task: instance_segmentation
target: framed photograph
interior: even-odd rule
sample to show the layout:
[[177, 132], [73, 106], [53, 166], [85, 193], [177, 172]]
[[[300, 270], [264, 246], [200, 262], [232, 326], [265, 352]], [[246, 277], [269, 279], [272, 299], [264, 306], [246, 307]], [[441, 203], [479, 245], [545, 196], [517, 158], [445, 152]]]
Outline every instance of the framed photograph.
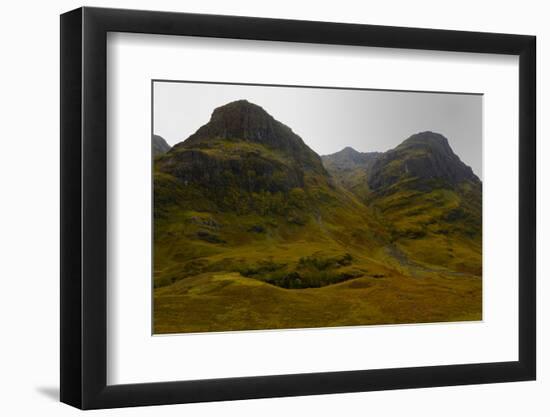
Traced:
[[289, 20], [93, 8], [81, 8], [61, 15], [61, 401], [85, 409], [534, 380], [536, 375], [536, 311], [535, 248], [536, 242], [535, 37], [529, 36]]

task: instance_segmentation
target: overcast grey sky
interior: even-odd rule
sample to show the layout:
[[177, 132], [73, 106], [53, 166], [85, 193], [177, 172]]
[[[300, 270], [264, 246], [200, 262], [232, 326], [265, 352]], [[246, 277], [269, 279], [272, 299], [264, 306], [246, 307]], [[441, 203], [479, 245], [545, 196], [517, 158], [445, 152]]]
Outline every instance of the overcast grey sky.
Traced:
[[455, 153], [482, 178], [482, 96], [478, 95], [360, 90], [280, 87], [171, 82], [154, 82], [153, 117], [154, 133], [160, 135], [171, 145], [181, 142], [209, 121], [212, 112], [215, 108], [236, 100], [245, 99], [262, 107], [276, 119], [288, 126], [303, 139], [306, 144], [320, 155], [332, 154], [349, 145], [360, 152], [385, 151], [395, 147], [414, 133], [429, 130], [443, 134], [448, 140]]

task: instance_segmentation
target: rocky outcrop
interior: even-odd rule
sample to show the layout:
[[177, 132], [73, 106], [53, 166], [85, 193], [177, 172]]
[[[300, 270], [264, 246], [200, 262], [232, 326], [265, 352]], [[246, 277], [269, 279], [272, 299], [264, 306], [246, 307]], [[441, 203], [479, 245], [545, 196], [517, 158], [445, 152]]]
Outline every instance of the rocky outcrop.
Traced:
[[176, 152], [169, 154], [158, 163], [159, 168], [175, 177], [184, 185], [197, 185], [210, 189], [228, 189], [234, 187], [246, 192], [287, 192], [296, 187], [304, 187], [304, 172], [292, 164], [286, 164], [276, 159], [268, 158], [258, 152], [244, 151], [222, 156], [218, 153], [206, 152], [200, 149], [185, 149], [184, 151]]

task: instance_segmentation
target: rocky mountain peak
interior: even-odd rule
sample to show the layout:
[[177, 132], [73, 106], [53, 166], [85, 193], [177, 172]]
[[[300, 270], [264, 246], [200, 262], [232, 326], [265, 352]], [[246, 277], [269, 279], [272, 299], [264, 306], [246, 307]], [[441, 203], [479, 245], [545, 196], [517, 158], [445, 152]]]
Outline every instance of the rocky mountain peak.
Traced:
[[463, 181], [480, 182], [470, 167], [463, 163], [453, 151], [446, 137], [438, 133], [427, 131], [412, 135], [395, 148], [381, 155], [374, 163], [369, 173], [369, 186], [374, 190], [390, 186], [406, 178], [416, 178], [422, 180], [440, 179], [445, 181], [451, 185], [455, 185]]
[[438, 133], [430, 131], [426, 131], [415, 134], [411, 136], [400, 144], [396, 149], [405, 149], [409, 148], [424, 149], [443, 154], [452, 157], [454, 153], [446, 137]]
[[238, 100], [219, 107], [214, 110], [208, 123], [200, 128], [197, 132], [189, 137], [184, 143], [186, 145], [194, 145], [208, 139], [220, 139], [241, 140], [260, 143], [274, 147], [281, 147], [285, 148], [292, 147], [292, 141], [297, 142], [305, 146], [300, 138], [292, 132], [290, 128], [276, 120], [261, 107], [246, 100]]
[[214, 109], [210, 120], [215, 120], [224, 119], [230, 122], [238, 120], [238, 118], [242, 118], [247, 117], [253, 119], [273, 119], [261, 106], [252, 103], [245, 99], [230, 102]]
[[334, 159], [344, 160], [348, 160], [353, 162], [358, 163], [362, 162], [364, 159], [363, 153], [359, 152], [353, 148], [349, 146], [347, 146], [340, 151], [332, 155], [336, 158]]
[[293, 159], [304, 169], [312, 169], [320, 172], [324, 171], [320, 157], [304, 143], [304, 141], [287, 126], [277, 120], [260, 106], [245, 100], [237, 100], [216, 108], [213, 112], [209, 122], [200, 128], [196, 132], [183, 142], [173, 147], [177, 149], [184, 148], [203, 147], [216, 140], [242, 141], [260, 144], [279, 152]]
[[340, 151], [335, 154], [351, 155], [358, 155], [361, 153], [350, 146], [346, 146]]

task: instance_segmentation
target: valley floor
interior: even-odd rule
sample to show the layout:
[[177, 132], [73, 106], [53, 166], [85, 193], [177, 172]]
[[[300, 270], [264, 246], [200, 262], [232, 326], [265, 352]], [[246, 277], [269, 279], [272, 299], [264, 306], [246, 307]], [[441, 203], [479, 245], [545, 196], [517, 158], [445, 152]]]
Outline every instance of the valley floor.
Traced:
[[482, 320], [482, 282], [480, 277], [467, 275], [431, 274], [425, 277], [412, 277], [398, 274], [382, 277], [362, 277], [319, 288], [293, 289], [281, 288], [253, 278], [247, 278], [236, 272], [213, 272], [187, 278], [170, 285], [156, 289], [154, 295], [154, 334], [247, 330], [326, 327], [437, 322], [471, 321]]

